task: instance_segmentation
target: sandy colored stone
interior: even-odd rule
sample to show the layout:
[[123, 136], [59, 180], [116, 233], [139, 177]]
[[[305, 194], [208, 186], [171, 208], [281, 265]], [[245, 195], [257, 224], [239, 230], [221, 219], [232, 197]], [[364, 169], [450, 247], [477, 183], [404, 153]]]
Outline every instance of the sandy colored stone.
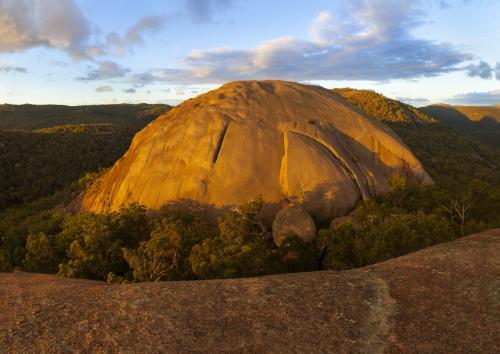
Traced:
[[0, 353], [122, 352], [175, 353], [199, 352], [208, 353], [233, 352], [256, 353], [500, 353], [500, 228], [367, 267], [348, 271], [325, 271], [228, 280], [163, 282], [122, 285], [110, 285], [101, 282], [61, 278], [56, 276], [26, 273], [0, 274]]
[[243, 203], [260, 194], [268, 204], [277, 207], [269, 209], [275, 214], [282, 205], [303, 204], [315, 218], [328, 219], [346, 214], [359, 199], [368, 199], [386, 192], [388, 176], [394, 173], [403, 173], [424, 184], [433, 182], [412, 153], [390, 129], [361, 112], [330, 91], [321, 87], [281, 81], [239, 81], [226, 84], [220, 88], [184, 102], [151, 123], [136, 135], [128, 151], [83, 197], [81, 206], [83, 210], [98, 212], [117, 210], [123, 205], [138, 202], [154, 210], [167, 203], [178, 200], [191, 200], [218, 208], [222, 208]]
[[316, 235], [316, 227], [314, 221], [303, 206], [290, 206], [279, 211], [274, 220], [272, 226], [273, 239], [276, 245], [281, 246], [286, 237], [294, 235], [298, 237], [305, 242], [309, 242], [315, 239]]

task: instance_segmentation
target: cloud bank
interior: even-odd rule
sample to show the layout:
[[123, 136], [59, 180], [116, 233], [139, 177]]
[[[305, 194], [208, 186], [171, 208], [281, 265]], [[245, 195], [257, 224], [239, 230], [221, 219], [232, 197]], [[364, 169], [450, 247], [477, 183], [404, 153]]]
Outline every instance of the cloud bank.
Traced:
[[28, 72], [27, 68], [17, 66], [7, 65], [2, 65], [4, 66], [0, 66], [0, 72], [5, 73], [12, 73], [10, 72], [17, 73], [23, 73], [23, 74]]
[[193, 82], [221, 82], [240, 79], [254, 79], [275, 78], [298, 81], [309, 80], [364, 80], [383, 81], [395, 79], [411, 79], [436, 76], [463, 69], [460, 65], [474, 58], [471, 54], [462, 52], [447, 44], [416, 38], [411, 34], [412, 30], [421, 25], [424, 20], [419, 1], [401, 0], [356, 0], [345, 3], [345, 13], [339, 16], [327, 11], [320, 13], [310, 27], [310, 38], [306, 40], [293, 37], [282, 37], [263, 41], [256, 48], [246, 49], [220, 48], [194, 51], [184, 59], [184, 71], [179, 72], [181, 80], [190, 75]]
[[102, 85], [104, 86], [100, 86], [95, 89], [95, 91], [101, 93], [112, 92], [114, 91], [112, 87], [108, 85]]
[[74, 0], [0, 0], [0, 52], [13, 52], [36, 47], [43, 47], [59, 49], [66, 52], [75, 59], [94, 59], [107, 55], [122, 55], [136, 46], [144, 43], [143, 37], [145, 33], [158, 31], [162, 28], [166, 20], [164, 16], [147, 16], [140, 19], [125, 31], [123, 35], [113, 32], [106, 35], [104, 41], [94, 40], [95, 32], [92, 25], [82, 12]]
[[97, 68], [89, 71], [85, 76], [79, 77], [76, 79], [79, 81], [84, 81], [105, 80], [110, 79], [121, 78], [131, 71], [130, 69], [121, 66], [115, 62], [111, 61], [103, 61], [99, 63]]
[[218, 12], [222, 12], [233, 6], [236, 0], [185, 0], [187, 12], [190, 16], [193, 21], [202, 23], [207, 22], [213, 22], [214, 14]]
[[497, 62], [494, 67], [484, 61], [481, 61], [477, 64], [471, 64], [466, 67], [468, 76], [473, 77], [479, 77], [485, 79], [490, 79], [494, 77], [498, 80], [500, 80], [500, 62]]
[[40, 46], [59, 48], [67, 51], [74, 56], [83, 56], [85, 44], [89, 37], [91, 32], [89, 23], [76, 5], [73, 0], [0, 0], [0, 52], [10, 52]]
[[500, 89], [491, 91], [483, 92], [473, 92], [457, 95], [452, 97], [445, 102], [447, 103], [459, 105], [496, 105], [500, 104]]

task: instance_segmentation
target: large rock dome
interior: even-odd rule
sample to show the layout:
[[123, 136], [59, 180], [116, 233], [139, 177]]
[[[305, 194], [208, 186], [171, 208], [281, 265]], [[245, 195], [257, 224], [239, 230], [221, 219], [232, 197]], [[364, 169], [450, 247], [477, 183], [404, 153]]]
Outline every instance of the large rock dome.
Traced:
[[281, 208], [288, 205], [303, 205], [315, 219], [328, 219], [346, 214], [359, 199], [368, 199], [388, 191], [388, 177], [395, 173], [402, 173], [424, 185], [433, 182], [413, 154], [390, 129], [344, 101], [341, 97], [322, 87], [279, 81], [239, 81], [226, 84], [220, 88], [184, 102], [151, 123], [136, 135], [127, 153], [83, 195], [81, 209], [97, 212], [113, 211], [129, 203], [137, 202], [151, 209], [157, 209], [168, 203], [181, 200], [194, 201], [217, 209], [243, 203], [258, 195], [262, 196], [267, 205], [267, 212], [271, 217]]

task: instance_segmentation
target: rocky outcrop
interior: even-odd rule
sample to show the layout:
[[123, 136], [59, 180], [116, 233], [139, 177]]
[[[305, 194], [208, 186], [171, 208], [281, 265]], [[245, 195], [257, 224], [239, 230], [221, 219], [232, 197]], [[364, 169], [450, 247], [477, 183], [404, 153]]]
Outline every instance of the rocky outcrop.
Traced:
[[272, 226], [273, 240], [277, 246], [281, 246], [284, 240], [289, 236], [298, 236], [303, 242], [309, 242], [315, 239], [316, 235], [316, 227], [314, 221], [303, 206], [290, 206], [279, 211], [274, 220]]
[[280, 81], [241, 81], [227, 84], [218, 89], [184, 102], [150, 124], [136, 135], [127, 153], [83, 196], [81, 210], [100, 212], [116, 210], [126, 203], [138, 202], [153, 210], [175, 200], [191, 200], [217, 209], [243, 203], [259, 194], [265, 199], [270, 221], [280, 208], [289, 204], [304, 205], [310, 214], [319, 219], [328, 219], [346, 214], [359, 199], [368, 199], [386, 192], [388, 176], [394, 173], [404, 174], [423, 184], [433, 182], [413, 154], [390, 129], [353, 107], [331, 91], [320, 87]]
[[257, 278], [206, 281], [188, 281], [114, 285], [93, 281], [67, 279], [55, 276], [23, 273], [0, 274], [0, 353], [44, 352], [49, 353], [94, 351], [99, 352], [174, 352], [347, 353], [500, 353], [500, 228], [437, 246], [369, 267], [347, 271], [328, 271], [269, 276]]

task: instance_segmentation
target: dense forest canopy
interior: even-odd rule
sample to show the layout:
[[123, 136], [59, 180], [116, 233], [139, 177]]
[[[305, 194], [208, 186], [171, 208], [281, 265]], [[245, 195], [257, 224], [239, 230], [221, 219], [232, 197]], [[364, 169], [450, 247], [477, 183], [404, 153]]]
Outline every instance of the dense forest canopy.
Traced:
[[170, 107], [163, 105], [142, 105], [115, 105], [71, 107], [67, 106], [4, 105], [0, 107], [0, 211], [7, 207], [35, 200], [39, 198], [49, 196], [76, 181], [85, 173], [98, 171], [111, 166], [127, 149], [135, 133]]
[[78, 106], [46, 105], [16, 105], [4, 104], [0, 106], [0, 129], [9, 130], [34, 130], [51, 127], [65, 125], [91, 124], [104, 123], [123, 125], [130, 125], [140, 129], [158, 116], [167, 111], [172, 107], [160, 104], [155, 105], [145, 104], [134, 105], [130, 104], [100, 105]]
[[[8, 270], [15, 266], [37, 272], [58, 273], [63, 276], [106, 280], [110, 282], [190, 279], [225, 278], [322, 269], [346, 269], [362, 266], [394, 257], [481, 230], [500, 226], [500, 148], [440, 123], [414, 108], [370, 91], [343, 89], [336, 92], [395, 130], [421, 161], [437, 184], [423, 188], [406, 180], [403, 176], [395, 175], [390, 180], [391, 192], [382, 198], [360, 203], [349, 216], [328, 225], [322, 225], [315, 242], [305, 243], [292, 234], [279, 248], [273, 243], [268, 232], [260, 227], [258, 216], [263, 200], [258, 198], [225, 213], [215, 225], [207, 223], [200, 215], [183, 209], [166, 208], [153, 217], [147, 215], [141, 205], [132, 205], [117, 212], [101, 215], [89, 213], [71, 214], [61, 209], [92, 181], [96, 174], [88, 174], [77, 182], [72, 177], [58, 185], [59, 192], [3, 211], [0, 215], [0, 269]], [[88, 129], [96, 129], [106, 139], [111, 139], [108, 133], [119, 136], [112, 124], [102, 126], [57, 128], [33, 132], [42, 136], [56, 134], [83, 134]], [[76, 150], [83, 160], [95, 161], [96, 156], [89, 152]], [[77, 136], [60, 140], [61, 147], [79, 141]], [[44, 167], [28, 164], [26, 172]], [[92, 167], [82, 161], [80, 172]], [[40, 137], [39, 146], [52, 146]], [[94, 163], [95, 172], [106, 163]], [[109, 158], [118, 150], [106, 150]], [[24, 132], [13, 140], [22, 141]]]

